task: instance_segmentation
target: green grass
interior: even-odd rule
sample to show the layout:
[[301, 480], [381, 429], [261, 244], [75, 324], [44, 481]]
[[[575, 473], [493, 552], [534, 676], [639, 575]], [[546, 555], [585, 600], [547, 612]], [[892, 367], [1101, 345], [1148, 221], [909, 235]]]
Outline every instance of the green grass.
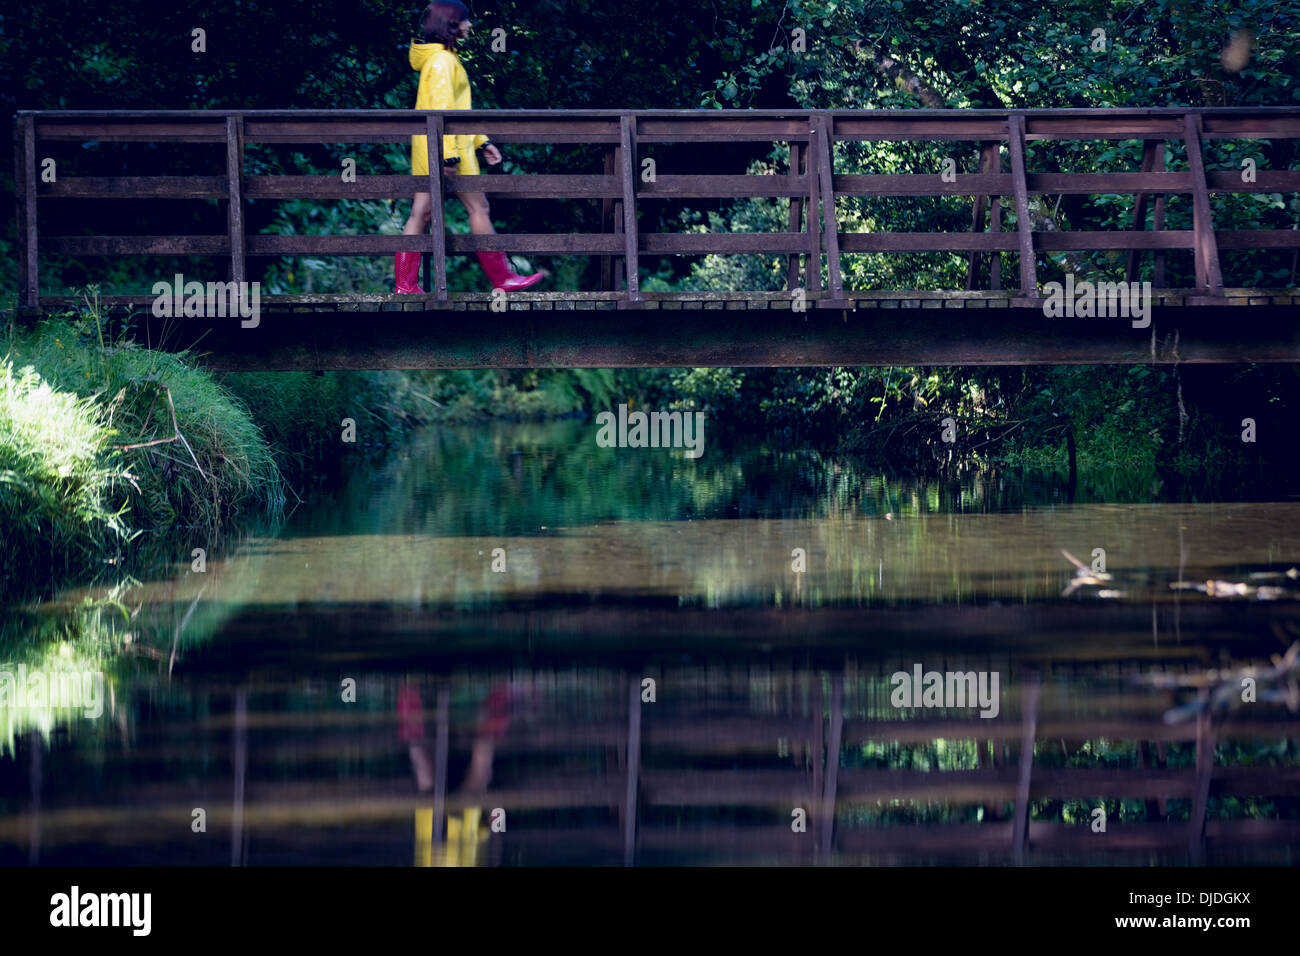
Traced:
[[130, 540], [132, 534], [123, 517], [134, 489], [134, 480], [122, 459], [110, 449], [111, 435], [103, 409], [94, 402], [57, 389], [30, 368], [18, 369], [7, 359], [0, 361], [0, 593], [12, 589], [19, 577], [48, 576], [59, 570], [85, 565]]
[[129, 341], [103, 342], [94, 309], [81, 315], [48, 320], [15, 340], [12, 355], [15, 365], [33, 367], [56, 388], [94, 402], [113, 434], [113, 443], [137, 480], [131, 496], [131, 523], [152, 530], [179, 524], [212, 529], [242, 510], [256, 509], [274, 516], [284, 507], [285, 488], [270, 446], [246, 406], [217, 383], [210, 373], [193, 366], [187, 356], [147, 350]]

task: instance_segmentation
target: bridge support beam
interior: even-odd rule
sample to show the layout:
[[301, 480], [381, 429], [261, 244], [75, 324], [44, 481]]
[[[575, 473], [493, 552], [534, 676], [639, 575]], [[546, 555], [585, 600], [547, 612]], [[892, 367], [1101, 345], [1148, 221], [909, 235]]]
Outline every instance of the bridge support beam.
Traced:
[[681, 302], [650, 300], [643, 307], [614, 311], [614, 300], [569, 302], [538, 300], [512, 303], [509, 312], [489, 313], [485, 303], [452, 303], [479, 309], [379, 312], [314, 310], [299, 306], [292, 311], [265, 306], [257, 328], [241, 328], [240, 321], [157, 318], [143, 308], [129, 320], [141, 341], [165, 342], [170, 349], [194, 348], [198, 361], [216, 370], [298, 370], [484, 368], [978, 365], [1300, 362], [1300, 309], [1293, 305], [1211, 306], [1151, 306], [1149, 328], [1133, 329], [1130, 319], [1047, 318], [1040, 307], [991, 308], [901, 307], [893, 300], [854, 310], [816, 308], [800, 314], [762, 302], [707, 300], [686, 309]]

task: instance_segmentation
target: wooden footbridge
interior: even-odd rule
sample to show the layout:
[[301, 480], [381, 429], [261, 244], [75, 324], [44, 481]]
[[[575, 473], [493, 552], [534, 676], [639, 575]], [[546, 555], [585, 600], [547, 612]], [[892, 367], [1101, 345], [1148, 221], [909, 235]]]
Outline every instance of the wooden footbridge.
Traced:
[[[1300, 169], [1207, 169], [1203, 151], [1208, 140], [1269, 141], [1300, 138], [1300, 108], [998, 110], [994, 111], [296, 111], [20, 112], [16, 121], [20, 312], [31, 315], [67, 308], [71, 297], [41, 294], [38, 277], [41, 257], [207, 257], [221, 272], [185, 280], [248, 283], [260, 275], [249, 260], [289, 256], [385, 256], [408, 249], [426, 254], [426, 295], [261, 295], [258, 317], [161, 318], [152, 314], [153, 292], [103, 296], [102, 305], [132, 322], [146, 340], [174, 349], [195, 348], [213, 369], [264, 369], [1252, 362], [1300, 362], [1300, 291], [1294, 278], [1300, 228], [1216, 229], [1210, 194], [1300, 192]], [[470, 182], [433, 175], [271, 175], [250, 171], [245, 144], [405, 143], [413, 134], [428, 134], [431, 170], [441, 170], [442, 134], [481, 133], [498, 143], [586, 144], [604, 149], [601, 171], [487, 174]], [[266, 235], [246, 231], [249, 201], [405, 198], [426, 190], [435, 197], [429, 235]], [[220, 200], [227, 228], [219, 235], [46, 235], [37, 228], [46, 210], [63, 200]], [[1141, 316], [1050, 314], [1051, 284], [1040, 280], [1040, 267], [1054, 254], [1098, 250], [1125, 253], [1124, 283], [1145, 279], [1143, 256], [1152, 256], [1150, 311]], [[511, 293], [504, 299], [447, 290], [447, 256], [494, 250], [525, 254], [599, 257], [600, 289]], [[600, 233], [446, 235], [443, 213], [445, 194], [470, 189], [519, 200], [558, 199], [599, 203]], [[222, 149], [224, 175], [45, 176], [48, 153], [102, 142], [180, 143]], [[784, 256], [786, 288], [661, 294], [641, 289], [638, 269], [646, 256], [711, 254]], [[637, 210], [656, 200], [746, 198], [788, 199], [786, 232], [666, 233], [644, 229]], [[841, 232], [842, 199], [972, 196], [969, 232]], [[648, 144], [778, 143], [788, 149], [788, 170], [776, 175], [647, 174], [640, 149]], [[862, 290], [845, 287], [843, 255], [937, 253], [968, 257], [963, 289]], [[840, 174], [835, 146], [870, 141], [944, 142], [979, 165], [976, 173]], [[1031, 214], [1032, 196], [1135, 194], [1131, 229], [1063, 232]], [[1031, 169], [1028, 143], [1070, 141], [1142, 141], [1140, 171], [1064, 172]], [[1221, 254], [1278, 249], [1291, 274], [1278, 288], [1247, 288], [1221, 265]], [[1195, 282], [1185, 289], [1165, 286], [1166, 257], [1191, 252]], [[1165, 228], [1165, 201], [1171, 195], [1190, 196], [1191, 228]], [[1165, 169], [1166, 143], [1185, 145], [1187, 169]], [[1018, 287], [1002, 289], [1002, 256], [1014, 261]], [[1119, 275], [1076, 275], [1078, 282], [1119, 281]]]

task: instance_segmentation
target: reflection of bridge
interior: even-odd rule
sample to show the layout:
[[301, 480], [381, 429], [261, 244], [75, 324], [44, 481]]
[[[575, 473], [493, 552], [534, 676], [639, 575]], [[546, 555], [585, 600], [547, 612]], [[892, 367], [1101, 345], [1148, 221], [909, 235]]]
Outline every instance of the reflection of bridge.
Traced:
[[[1300, 361], [1300, 289], [1250, 289], [1227, 285], [1220, 256], [1245, 250], [1300, 249], [1297, 229], [1216, 230], [1210, 194], [1300, 192], [1300, 170], [1205, 169], [1204, 141], [1300, 138], [1300, 108], [1010, 111], [471, 111], [467, 112], [345, 111], [26, 112], [18, 114], [18, 193], [21, 307], [62, 304], [39, 293], [40, 256], [218, 256], [226, 279], [247, 281], [249, 257], [383, 255], [414, 248], [427, 253], [427, 296], [267, 296], [256, 330], [233, 321], [169, 320], [172, 347], [191, 345], [201, 329], [209, 364], [219, 368], [478, 367], [1233, 361]], [[249, 173], [244, 144], [394, 143], [427, 132], [432, 170], [440, 169], [442, 133], [484, 132], [500, 143], [588, 144], [604, 151], [602, 171], [486, 176], [471, 185], [493, 196], [599, 202], [601, 232], [446, 236], [441, 199], [468, 184], [431, 175], [286, 176]], [[1127, 252], [1125, 281], [1138, 281], [1142, 255], [1153, 255], [1151, 326], [1136, 329], [1128, 318], [1049, 318], [1043, 314], [1039, 256], [1094, 249]], [[256, 200], [408, 197], [419, 190], [434, 193], [432, 231], [427, 236], [246, 234], [246, 204]], [[445, 257], [483, 250], [600, 257], [601, 292], [513, 293], [506, 311], [484, 322], [488, 296], [448, 293]], [[185, 236], [47, 236], [38, 232], [38, 213], [65, 199], [220, 200], [227, 210], [224, 234]], [[705, 253], [785, 256], [786, 291], [669, 295], [641, 291], [637, 268], [642, 256]], [[133, 141], [217, 146], [224, 175], [64, 175], [42, 182], [42, 159], [72, 144]], [[656, 200], [718, 198], [788, 199], [786, 232], [661, 234], [640, 229], [637, 207]], [[855, 290], [845, 287], [841, 259], [846, 253], [964, 253], [968, 268], [964, 290]], [[837, 215], [846, 200], [885, 203], [900, 197], [973, 196], [969, 232], [841, 233]], [[738, 141], [787, 145], [788, 171], [778, 175], [700, 175], [661, 168], [645, 181], [644, 146]], [[977, 173], [837, 174], [835, 145], [884, 140], [954, 143], [957, 160], [979, 161]], [[1036, 195], [1136, 195], [1130, 230], [1057, 231], [1031, 213]], [[1143, 141], [1141, 171], [1077, 173], [1033, 170], [1035, 141]], [[1166, 257], [1190, 251], [1194, 269], [1192, 288], [1165, 289]], [[164, 323], [147, 315], [152, 295], [108, 297], [111, 308], [141, 311], [151, 341], [159, 341]], [[1190, 196], [1190, 229], [1164, 228], [1168, 195]], [[1164, 144], [1185, 145], [1187, 169], [1165, 170]], [[1002, 290], [1002, 256], [1015, 261], [1019, 288]], [[1231, 321], [1234, 306], [1250, 307], [1250, 322]], [[1015, 227], [1003, 230], [1003, 199], [1014, 213]], [[797, 313], [797, 289], [804, 292], [809, 311]], [[358, 323], [363, 312], [398, 313]]]
[[[1300, 721], [1275, 705], [1241, 708], [1227, 719], [1164, 723], [1169, 694], [1135, 686], [1135, 672], [1201, 670], [1225, 657], [1249, 658], [1272, 642], [1265, 619], [1294, 632], [1295, 606], [1258, 607], [1207, 601], [1158, 610], [1163, 634], [1153, 643], [1150, 607], [935, 608], [924, 611], [643, 610], [519, 609], [479, 615], [437, 611], [271, 607], [236, 618], [208, 648], [189, 653], [166, 691], [141, 674], [135, 696], [181, 695], [175, 716], [131, 730], [131, 747], [106, 749], [114, 771], [94, 796], [50, 773], [43, 807], [0, 819], [0, 844], [19, 844], [35, 830], [46, 860], [108, 834], [129, 855], [169, 846], [195, 806], [207, 806], [210, 831], [235, 834], [235, 858], [258, 862], [382, 862], [410, 861], [413, 820], [429, 809], [505, 808], [509, 825], [483, 856], [535, 862], [998, 862], [1283, 863], [1300, 845], [1300, 766], [1233, 760], [1233, 742], [1256, 748], [1300, 735]], [[943, 670], [997, 669], [1003, 674], [1001, 715], [988, 721], [968, 712], [897, 711], [889, 703], [888, 674], [914, 660]], [[507, 735], [496, 745], [491, 786], [478, 796], [457, 792], [457, 772], [477, 740], [473, 695], [506, 680], [519, 689]], [[434, 792], [416, 794], [392, 706], [397, 687], [413, 670], [425, 675], [426, 736], [439, 776]], [[369, 675], [357, 674], [365, 708], [340, 707], [331, 682], [339, 661], [355, 659], [357, 634], [366, 634]], [[1042, 801], [1106, 802], [1110, 816], [1103, 834]], [[316, 656], [291, 671], [327, 675], [306, 701], [302, 676], [267, 677], [308, 645]], [[229, 848], [220, 838], [185, 851], [204, 856], [172, 861], [220, 863]], [[1264, 818], [1233, 818], [1224, 797], [1264, 805]], [[641, 679], [657, 680], [655, 704], [640, 702]], [[795, 807], [807, 811], [806, 833], [790, 828]], [[1177, 644], [1168, 630], [1177, 615], [1188, 643]], [[1115, 800], [1130, 801], [1123, 816], [1114, 815]], [[806, 624], [829, 617], [810, 637]], [[530, 662], [507, 672], [507, 660]]]

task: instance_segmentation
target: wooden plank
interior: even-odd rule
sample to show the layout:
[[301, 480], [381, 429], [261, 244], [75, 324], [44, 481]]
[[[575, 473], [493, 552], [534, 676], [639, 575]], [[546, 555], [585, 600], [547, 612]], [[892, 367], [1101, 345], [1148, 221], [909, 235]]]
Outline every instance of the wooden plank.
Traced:
[[641, 236], [640, 248], [646, 252], [699, 255], [710, 253], [739, 254], [789, 254], [802, 251], [807, 247], [807, 238], [800, 233], [646, 233]]
[[1029, 806], [1034, 746], [1037, 734], [1036, 730], [1038, 705], [1041, 688], [1040, 680], [1037, 674], [1031, 674], [1025, 679], [1022, 700], [1022, 731], [1017, 773], [1018, 777], [1012, 833], [1012, 850], [1017, 860], [1023, 860], [1027, 845], [1029, 821]]
[[228, 255], [230, 251], [228, 235], [215, 236], [119, 236], [105, 237], [83, 236], [51, 237], [43, 241], [42, 246], [52, 252], [73, 256], [82, 255]]
[[[291, 198], [405, 198], [427, 190], [427, 185], [408, 175], [359, 175], [354, 183], [345, 183], [337, 176], [256, 176], [247, 178], [246, 194], [251, 198], [283, 199]], [[485, 173], [471, 182], [454, 179], [444, 183], [444, 192], [483, 192], [489, 195], [506, 195], [522, 198], [592, 199], [621, 196], [621, 187], [615, 177], [590, 175], [506, 175]]]
[[[123, 199], [228, 199], [227, 176], [108, 176], [103, 177], [62, 177], [54, 183], [39, 185], [40, 198]], [[269, 179], [278, 179], [283, 177], [263, 177]]]
[[1036, 266], [1028, 201], [1025, 161], [1025, 120], [1021, 114], [1012, 114], [1008, 122], [1008, 138], [1016, 208], [1018, 248], [1020, 256], [1020, 289], [1022, 296], [1029, 298], [1038, 297]]
[[430, 233], [432, 238], [431, 249], [433, 286], [430, 290], [438, 300], [446, 301], [448, 297], [447, 287], [446, 236], [443, 185], [443, 148], [444, 118], [441, 113], [434, 113], [427, 116], [426, 135], [428, 174], [428, 185], [431, 201]]
[[993, 173], [958, 174], [952, 183], [943, 181], [938, 174], [838, 174], [833, 177], [835, 192], [842, 196], [882, 196], [895, 197], [948, 195], [963, 196], [976, 196], [1010, 191], [1012, 184], [1010, 174], [994, 172]]
[[621, 119], [620, 129], [622, 197], [623, 206], [624, 256], [627, 300], [633, 302], [642, 300], [639, 290], [639, 269], [638, 246], [639, 230], [636, 214], [636, 190], [637, 140], [636, 117], [625, 114]]
[[1255, 183], [1244, 183], [1241, 178], [1241, 170], [1206, 170], [1207, 186], [1209, 192], [1249, 193], [1300, 192], [1300, 171], [1292, 170], [1257, 170]]
[[806, 181], [800, 176], [744, 175], [658, 175], [653, 183], [638, 183], [637, 197], [645, 199], [672, 198], [771, 198], [802, 196], [806, 189]]
[[1278, 230], [1218, 230], [1214, 232], [1215, 242], [1218, 248], [1225, 249], [1288, 248], [1300, 248], [1300, 230], [1292, 229], [1282, 229]]
[[833, 176], [833, 156], [834, 132], [829, 118], [823, 115], [818, 118], [821, 131], [815, 154], [818, 166], [819, 187], [822, 198], [829, 284], [832, 296], [837, 299], [842, 298], [843, 291]]
[[227, 119], [226, 157], [227, 201], [227, 219], [231, 267], [230, 279], [237, 283], [244, 283], [246, 278], [244, 219], [242, 184], [244, 153], [242, 117], [232, 116]]
[[1194, 254], [1198, 287], [1211, 296], [1222, 296], [1223, 285], [1203, 160], [1199, 115], [1188, 113], [1184, 121], [1184, 135], [1193, 182], [1193, 230], [1195, 234], [1195, 249]]
[[18, 117], [15, 129], [16, 235], [18, 242], [18, 275], [19, 303], [22, 307], [38, 308], [40, 303], [39, 288], [39, 254], [36, 181], [35, 120], [30, 116]]

